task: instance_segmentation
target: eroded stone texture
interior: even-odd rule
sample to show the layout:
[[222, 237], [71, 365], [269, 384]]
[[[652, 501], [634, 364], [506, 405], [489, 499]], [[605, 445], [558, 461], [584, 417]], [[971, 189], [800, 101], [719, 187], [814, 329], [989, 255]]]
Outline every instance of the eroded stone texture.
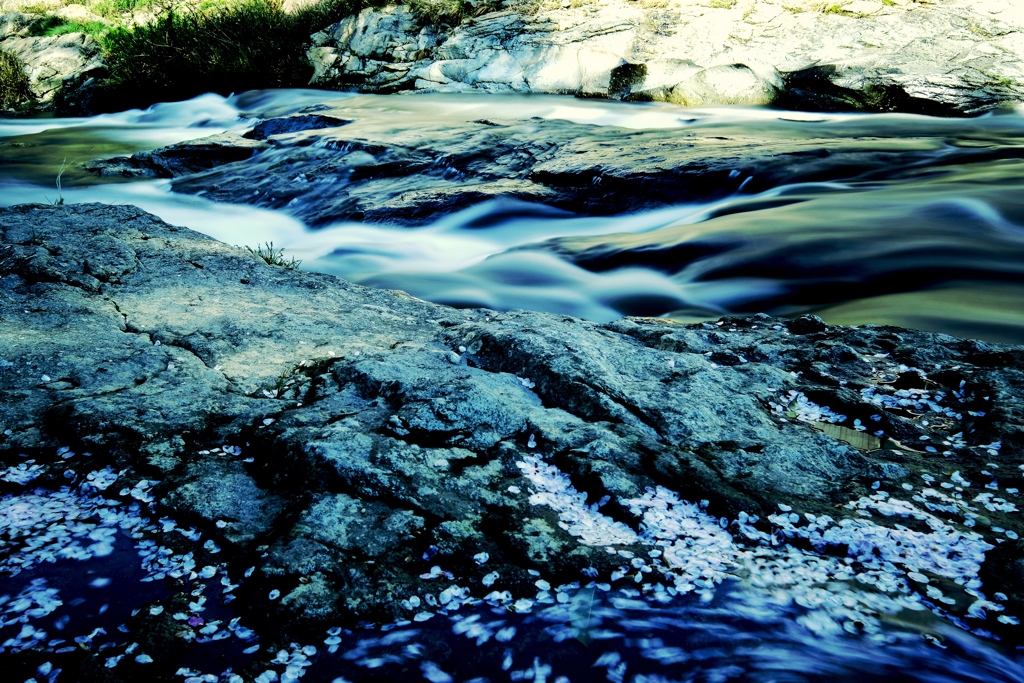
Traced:
[[[553, 581], [574, 579], [586, 566], [610, 572], [619, 562], [602, 547], [578, 543], [551, 508], [532, 504], [520, 462], [536, 455], [568, 474], [589, 503], [608, 497], [602, 513], [627, 524], [638, 524], [623, 502], [659, 484], [732, 520], [742, 511], [766, 518], [783, 502], [803, 514], [855, 515], [841, 505], [871, 492], [874, 481], [896, 489], [930, 471], [985, 483], [995, 464], [1001, 489], [1021, 488], [1024, 459], [1024, 349], [886, 327], [832, 328], [811, 317], [787, 323], [763, 315], [695, 325], [634, 317], [605, 325], [544, 313], [449, 309], [394, 292], [360, 288], [334, 277], [273, 267], [245, 251], [160, 221], [131, 206], [23, 206], [0, 210], [0, 460], [7, 466], [29, 453], [45, 468], [38, 482], [61, 481], [60, 444], [91, 452], [91, 466], [111, 465], [159, 482], [153, 490], [161, 512], [193, 525], [223, 549], [217, 561], [257, 565], [247, 592], [281, 589], [281, 601], [252, 603], [288, 621], [395, 614], [395, 597], [432, 589], [421, 576], [437, 563], [476, 585], [487, 572], [498, 571], [510, 587], [534, 585], [526, 570], [540, 568]], [[989, 525], [1024, 534], [1019, 517], [995, 510], [974, 528], [999, 549], [983, 569], [986, 591], [1003, 590], [1015, 610], [1020, 603], [1019, 542], [989, 531]], [[895, 397], [897, 391], [927, 393], [946, 413], [872, 401], [873, 394]], [[481, 551], [490, 554], [486, 566], [472, 560]], [[870, 442], [862, 426], [885, 436]]]

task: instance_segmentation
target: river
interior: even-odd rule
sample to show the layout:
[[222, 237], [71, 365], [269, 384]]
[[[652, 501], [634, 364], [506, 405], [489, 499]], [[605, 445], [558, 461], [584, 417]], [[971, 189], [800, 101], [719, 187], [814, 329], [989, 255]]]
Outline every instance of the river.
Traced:
[[[214, 96], [82, 119], [28, 118], [0, 120], [0, 204], [93, 202], [130, 203], [226, 242], [254, 247], [270, 241], [310, 269], [452, 305], [535, 309], [608, 321], [625, 314], [705, 320], [727, 313], [817, 314], [833, 324], [894, 324], [996, 341], [1024, 343], [1024, 116], [1015, 110], [969, 119], [940, 119], [908, 115], [814, 114], [745, 108], [682, 109], [675, 106], [521, 96], [369, 96], [301, 90]], [[1014, 646], [951, 615], [939, 604], [901, 585], [899, 601], [848, 572], [841, 553], [820, 557], [769, 540], [732, 549], [747, 563], [720, 588], [674, 597], [595, 582], [585, 568], [579, 581], [554, 588], [537, 573], [535, 598], [443, 596], [413, 621], [328, 627], [311, 644], [260, 643], [258, 633], [274, 625], [250, 610], [242, 627], [231, 603], [235, 586], [223, 567], [197, 567], [191, 552], [164, 560], [163, 539], [176, 533], [195, 541], [200, 535], [169, 520], [142, 520], [142, 507], [103, 499], [95, 481], [75, 490], [25, 492], [1, 498], [14, 535], [35, 523], [49, 542], [88, 534], [95, 557], [68, 559], [29, 535], [24, 545], [45, 555], [39, 566], [20, 565], [0, 582], [0, 653], [22, 653], [15, 675], [53, 681], [61, 661], [74, 663], [94, 640], [110, 668], [154, 661], [121, 622], [162, 614], [172, 576], [198, 596], [187, 623], [203, 635], [171, 655], [184, 681], [297, 680], [418, 680], [631, 681], [638, 683], [677, 681], [1022, 681], [1024, 668]], [[368, 202], [384, 203], [482, 184], [465, 155], [417, 174], [394, 163], [384, 178], [380, 163], [393, 143], [429, 156], [445, 146], [436, 132], [453, 129], [452, 149], [495, 121], [511, 121], [517, 136], [543, 136], [549, 124], [565, 135], [606, 140], [609, 157], [641, 145], [725, 141], [737, 168], [680, 184], [669, 168], [650, 192], [615, 184], [616, 170], [597, 164], [590, 187], [573, 195], [581, 210], [499, 196], [424, 214], [424, 203], [395, 221], [337, 220], [330, 211], [336, 194], [366, 191], [353, 170], [370, 167], [369, 180], [392, 183]], [[315, 130], [258, 149], [257, 155], [186, 178], [99, 176], [87, 169], [96, 159], [133, 154], [198, 138], [245, 132], [261, 119], [327, 111], [350, 121], [368, 141], [357, 150]], [[664, 171], [665, 156], [646, 151], [630, 170], [649, 179]], [[5, 471], [6, 482], [32, 481], [31, 460]], [[973, 584], [960, 576], [944, 589], [977, 597]], [[756, 152], [743, 153], [742, 140], [769, 141]], [[718, 521], [707, 518], [706, 538], [720, 534]], [[148, 484], [129, 493], [150, 504]], [[203, 607], [203, 589], [221, 595]], [[567, 200], [550, 186], [554, 205]]]
[[[1024, 115], [1012, 109], [965, 120], [894, 114], [816, 114], [736, 107], [689, 110], [670, 105], [580, 100], [567, 97], [487, 95], [374, 96], [302, 90], [258, 92], [229, 97], [206, 95], [187, 102], [79, 119], [47, 118], [0, 120], [0, 203], [93, 201], [136, 204], [174, 224], [184, 225], [229, 243], [252, 246], [268, 242], [303, 261], [303, 268], [333, 273], [361, 284], [404, 290], [426, 300], [455, 305], [543, 310], [604, 321], [624, 315], [667, 316], [685, 320], [711, 320], [725, 313], [816, 314], [834, 324], [891, 324], [1001, 342], [1024, 343], [1024, 145]], [[135, 153], [206, 136], [247, 130], [259, 119], [327, 109], [333, 114], [371, 123], [379, 140], [478, 120], [512, 118], [519, 122], [571, 122], [580, 136], [608, 136], [678, 135], [720, 140], [763, 139], [802, 150], [757, 157], [725, 182], [673, 195], [659, 188], [659, 199], [640, 210], [630, 192], [595, 184], [589, 192], [602, 203], [595, 212], [567, 210], [498, 196], [438, 217], [420, 212], [416, 221], [378, 222], [311, 218], [303, 203], [323, 203], [343, 186], [336, 178], [322, 178], [288, 200], [208, 193], [208, 184], [222, 181], [235, 165], [209, 171], [207, 184], [189, 188], [190, 179], [97, 177], [83, 168], [94, 159]], [[274, 173], [304, 174], [288, 146], [260, 151], [230, 181], [257, 186]], [[332, 154], [342, 156], [331, 144], [308, 143], [320, 164]], [[403, 198], [421, 190], [427, 174], [404, 179]], [[822, 165], [842, 153], [843, 164]]]

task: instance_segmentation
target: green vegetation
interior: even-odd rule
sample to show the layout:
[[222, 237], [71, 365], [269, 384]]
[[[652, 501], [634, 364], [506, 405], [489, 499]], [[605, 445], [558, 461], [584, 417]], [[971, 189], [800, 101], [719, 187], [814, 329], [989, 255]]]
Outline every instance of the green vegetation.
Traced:
[[83, 23], [71, 20], [66, 20], [53, 15], [47, 15], [30, 25], [29, 34], [33, 36], [40, 36], [49, 37], [81, 32], [99, 38], [111, 28], [105, 23], [98, 21], [92, 21]]
[[494, 10], [498, 4], [482, 0], [476, 3], [472, 3], [465, 0], [405, 0], [411, 12], [423, 21], [438, 25], [446, 24], [452, 26], [457, 26], [469, 18]]
[[246, 249], [252, 254], [260, 258], [270, 265], [280, 266], [292, 270], [297, 270], [301, 264], [301, 260], [296, 260], [293, 256], [290, 260], [285, 258], [283, 248], [279, 249], [275, 249], [272, 242], [266, 242], [263, 246], [259, 245], [254, 249], [246, 245]]
[[30, 36], [44, 36], [51, 30], [64, 24], [66, 20], [53, 15], [47, 15], [39, 19], [30, 25], [28, 31]]
[[24, 65], [16, 55], [0, 48], [0, 109], [10, 109], [15, 107], [31, 96], [28, 77], [25, 71]]
[[[90, 6], [92, 11], [112, 20], [113, 25], [100, 21], [79, 22], [48, 15], [34, 22], [29, 31], [33, 36], [56, 36], [80, 32], [94, 36], [102, 44], [109, 76], [98, 88], [91, 103], [96, 110], [111, 110], [145, 106], [162, 101], [184, 100], [210, 91], [224, 95], [250, 90], [307, 86], [313, 70], [305, 54], [314, 33], [369, 6], [383, 7], [394, 0], [326, 0], [291, 13], [283, 12], [281, 0], [207, 0], [166, 9], [174, 0], [101, 0]], [[409, 0], [410, 9], [424, 22], [453, 25], [497, 8], [499, 0]], [[22, 100], [28, 81], [6, 56], [0, 68], [0, 105]], [[160, 14], [154, 21], [130, 27], [122, 25], [122, 16], [140, 11]]]
[[827, 5], [821, 9], [822, 13], [830, 15], [835, 15], [853, 18], [862, 18], [868, 15], [846, 10], [840, 4]]
[[284, 13], [279, 0], [244, 0], [240, 3], [204, 10], [170, 10], [152, 23], [131, 28], [114, 28], [103, 38], [110, 78], [101, 97], [109, 102], [108, 106], [143, 106], [154, 102], [185, 99], [207, 92], [226, 94], [254, 89], [306, 86], [313, 71], [305, 56], [311, 34], [371, 4], [383, 4], [383, 0], [329, 0], [293, 13]]
[[105, 23], [98, 21], [91, 21], [83, 23], [75, 21], [69, 21], [48, 31], [45, 35], [50, 36], [56, 36], [79, 32], [91, 35], [98, 38], [108, 31], [110, 27]]
[[145, 10], [150, 9], [155, 5], [160, 4], [162, 0], [102, 0], [101, 2], [91, 6], [90, 10], [102, 16], [113, 16], [140, 10]]

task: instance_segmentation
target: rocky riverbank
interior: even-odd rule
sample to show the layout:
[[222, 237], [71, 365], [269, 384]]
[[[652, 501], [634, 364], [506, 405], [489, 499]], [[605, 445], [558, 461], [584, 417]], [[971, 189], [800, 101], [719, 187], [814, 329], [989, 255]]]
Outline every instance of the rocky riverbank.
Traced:
[[[128, 638], [168, 667], [188, 644], [217, 634], [203, 603], [224, 585], [240, 597], [232, 606], [242, 623], [259, 624], [263, 643], [285, 644], [332, 624], [352, 625], [358, 620], [424, 619], [488, 600], [514, 614], [564, 602], [574, 580], [625, 587], [651, 599], [735, 585], [750, 591], [787, 591], [815, 615], [803, 624], [812, 631], [875, 628], [883, 614], [925, 609], [967, 627], [1020, 643], [1015, 627], [1024, 599], [1018, 492], [1024, 482], [1024, 349], [886, 327], [829, 327], [810, 316], [786, 322], [761, 315], [690, 326], [639, 317], [603, 325], [551, 314], [452, 309], [319, 274], [289, 270], [127, 206], [23, 206], [0, 210], [0, 454], [6, 518], [0, 572], [14, 577], [50, 556], [63, 566], [115, 553], [118, 524], [137, 540], [152, 579], [169, 582], [169, 596], [139, 599]], [[104, 670], [128, 654], [122, 676], [138, 669], [124, 643], [100, 655], [89, 642], [63, 656], [24, 633], [4, 648], [30, 647], [73, 671]], [[114, 511], [59, 533], [62, 518], [35, 518], [55, 506], [53, 495]], [[271, 663], [251, 655], [251, 673]], [[56, 538], [47, 546], [31, 540], [44, 532]], [[826, 585], [846, 596], [834, 604]]]
[[1011, 1], [919, 3], [906, 0], [823, 3], [816, 0], [670, 0], [659, 2], [602, 1], [593, 3], [506, 4], [507, 9], [482, 15], [452, 29], [424, 28], [406, 8], [369, 9], [315, 35], [309, 56], [316, 69], [312, 84], [334, 88], [349, 86], [383, 92], [407, 89], [438, 91], [534, 92], [673, 102], [688, 106], [714, 104], [776, 105], [794, 109], [897, 111], [942, 114], [978, 112], [1004, 102], [1019, 101], [1024, 93], [1020, 34], [1024, 18]]
[[[816, 0], [601, 0], [592, 3], [516, 1], [500, 4], [440, 1], [367, 8], [313, 34], [307, 44], [293, 46], [296, 53], [306, 52], [315, 87], [385, 93], [403, 91], [554, 93], [590, 97], [672, 102], [687, 106], [722, 104], [771, 105], [783, 108], [835, 111], [899, 111], [943, 115], [975, 114], [1024, 99], [1024, 44], [1020, 39], [1024, 18], [1013, 0], [918, 2], [911, 0], [851, 0], [833, 3]], [[43, 108], [88, 112], [92, 90], [105, 77], [99, 42], [82, 32], [48, 37], [30, 29], [43, 18], [14, 11], [0, 17], [0, 46], [24, 61], [34, 96]], [[105, 21], [81, 5], [68, 5], [52, 15], [79, 22]], [[157, 18], [155, 4], [138, 15], [115, 16], [115, 23], [144, 24]], [[163, 56], [168, 68], [189, 69], [187, 55], [169, 52]], [[309, 3], [285, 3], [286, 12]], [[178, 53], [195, 49], [183, 40]], [[274, 84], [301, 88], [304, 81]]]
[[[67, 113], [81, 113], [90, 111], [91, 99], [96, 87], [107, 75], [100, 42], [93, 36], [80, 32], [46, 36], [39, 29], [45, 19], [42, 15], [11, 11], [0, 15], [0, 49], [15, 57], [22, 65], [29, 84], [29, 100], [21, 104], [37, 110]], [[50, 16], [56, 19], [79, 22], [103, 20], [78, 5], [58, 9]]]

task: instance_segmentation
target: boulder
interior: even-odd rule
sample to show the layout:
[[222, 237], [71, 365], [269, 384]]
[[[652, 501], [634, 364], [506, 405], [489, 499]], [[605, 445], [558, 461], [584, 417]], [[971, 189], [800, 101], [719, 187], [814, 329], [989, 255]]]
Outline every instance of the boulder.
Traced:
[[53, 15], [68, 22], [77, 22], [82, 24], [89, 23], [98, 23], [110, 25], [110, 21], [100, 16], [89, 10], [86, 6], [79, 4], [69, 4], [57, 10]]
[[81, 113], [87, 111], [95, 87], [106, 74], [106, 68], [102, 58], [102, 48], [96, 39], [84, 33], [73, 33], [49, 37], [29, 35], [29, 27], [37, 18], [17, 12], [9, 12], [0, 16], [0, 47], [17, 57], [24, 64], [35, 106], [64, 113]]
[[313, 45], [307, 53], [315, 69], [311, 83], [324, 84], [360, 83], [377, 91], [386, 92], [412, 87], [412, 80], [409, 70], [411, 64], [424, 58], [437, 44], [436, 32], [432, 27], [420, 25], [415, 16], [404, 6], [393, 6], [380, 9], [366, 9], [312, 36]]

